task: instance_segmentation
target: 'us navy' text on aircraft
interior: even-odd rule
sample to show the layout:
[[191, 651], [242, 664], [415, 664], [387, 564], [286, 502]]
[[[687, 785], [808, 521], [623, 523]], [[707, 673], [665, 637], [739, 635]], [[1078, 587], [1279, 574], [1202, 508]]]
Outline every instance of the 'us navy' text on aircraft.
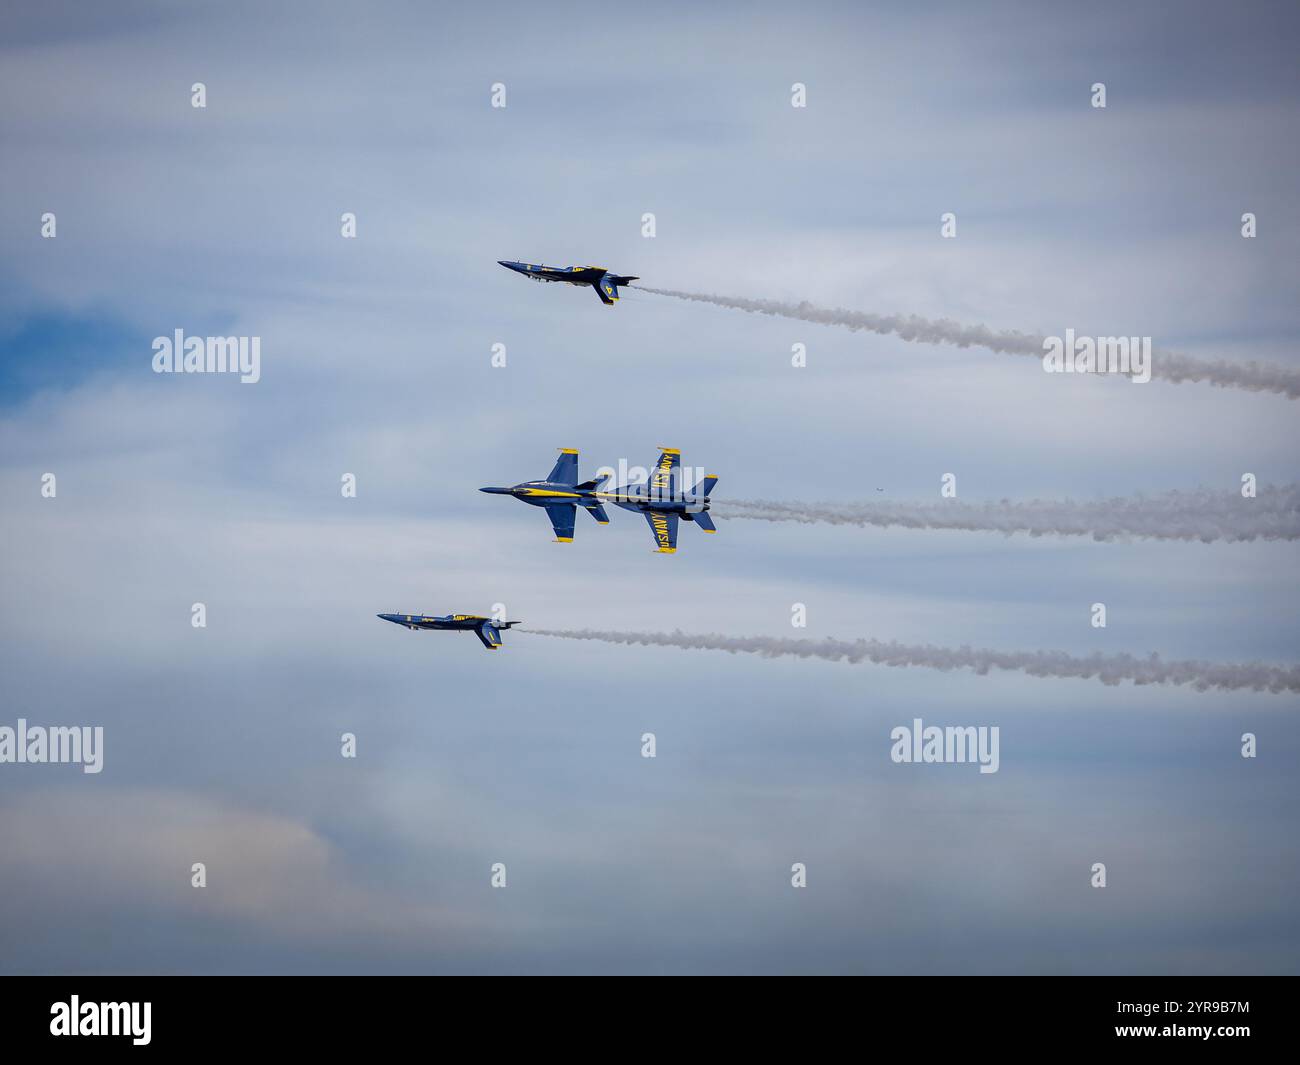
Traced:
[[643, 513], [650, 527], [658, 552], [675, 553], [679, 520], [692, 521], [708, 534], [718, 531], [708, 512], [710, 504], [709, 497], [718, 480], [717, 476], [707, 475], [688, 493], [682, 479], [680, 450], [661, 447], [661, 454], [645, 484], [621, 486], [608, 492], [597, 492], [598, 497], [621, 508]]
[[606, 268], [597, 266], [565, 267], [552, 267], [512, 261], [499, 261], [500, 265], [517, 272], [533, 280], [547, 282], [563, 282], [578, 286], [591, 286], [604, 305], [613, 305], [619, 298], [618, 288], [640, 278], [610, 273]]
[[595, 491], [607, 478], [603, 476], [578, 484], [578, 450], [563, 448], [558, 460], [545, 480], [525, 482], [511, 487], [483, 487], [480, 491], [492, 494], [506, 494], [532, 505], [544, 508], [551, 522], [557, 542], [573, 542], [576, 508], [585, 508], [599, 524], [608, 524], [609, 519]]
[[377, 614], [380, 619], [404, 626], [415, 631], [426, 630], [474, 631], [486, 649], [495, 650], [501, 646], [500, 631], [518, 625], [519, 621], [499, 622], [487, 617], [475, 615], [456, 615], [436, 616], [393, 614]]

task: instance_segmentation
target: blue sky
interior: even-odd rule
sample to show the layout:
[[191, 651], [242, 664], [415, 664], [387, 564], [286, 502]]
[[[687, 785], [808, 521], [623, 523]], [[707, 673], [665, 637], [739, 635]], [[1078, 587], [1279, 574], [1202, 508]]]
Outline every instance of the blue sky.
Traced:
[[[469, 636], [404, 633], [373, 618], [378, 611], [481, 612], [500, 601], [527, 626], [797, 635], [1294, 662], [1299, 578], [1295, 544], [1098, 543], [979, 534], [724, 522], [715, 538], [686, 527], [676, 556], [655, 555], [643, 520], [623, 512], [557, 546], [540, 513], [475, 490], [545, 475], [558, 447], [580, 447], [582, 467], [649, 463], [662, 443], [719, 476], [720, 498], [932, 500], [951, 471], [962, 499], [1083, 498], [1297, 480], [1294, 402], [1204, 386], [1051, 378], [1026, 359], [940, 348], [630, 293], [612, 311], [577, 289], [525, 284], [496, 260], [603, 264], [663, 287], [986, 322], [992, 328], [1134, 334], [1194, 355], [1296, 364], [1299, 101], [1290, 6], [1183, 4], [1180, 16], [1125, 5], [611, 6], [253, 5], [44, 4], [0, 17], [0, 486], [4, 723], [104, 725], [105, 770], [0, 765], [0, 967], [7, 971], [350, 972], [1295, 972], [1299, 941], [1295, 695], [1209, 693], [551, 641], [516, 629], [491, 657]], [[1001, 771], [891, 764], [889, 729], [914, 719], [1002, 728]], [[152, 373], [152, 339], [177, 330], [262, 337], [262, 381]], [[358, 735], [358, 759], [338, 757], [343, 731]], [[358, 239], [338, 236], [343, 211], [357, 213]], [[791, 604], [807, 604], [808, 630], [790, 629]], [[1107, 109], [1087, 106], [1093, 82], [1107, 83]], [[193, 861], [208, 863], [209, 887], [189, 886]], [[495, 861], [508, 864], [509, 888], [488, 887]], [[958, 214], [958, 238], [939, 238], [942, 213]], [[808, 864], [809, 888], [789, 887], [794, 861]], [[1238, 753], [1244, 731], [1259, 735], [1257, 760]], [[1240, 238], [1242, 212], [1258, 215], [1258, 238]], [[1105, 890], [1088, 887], [1094, 861], [1109, 867]], [[642, 732], [657, 734], [658, 758], [640, 758]], [[808, 108], [790, 107], [791, 83], [808, 85]], [[1108, 628], [1088, 625], [1095, 601], [1108, 604]], [[190, 627], [191, 603], [206, 603], [208, 628]], [[58, 498], [40, 497], [42, 473], [57, 474]], [[208, 108], [189, 106], [193, 82], [206, 83]]]

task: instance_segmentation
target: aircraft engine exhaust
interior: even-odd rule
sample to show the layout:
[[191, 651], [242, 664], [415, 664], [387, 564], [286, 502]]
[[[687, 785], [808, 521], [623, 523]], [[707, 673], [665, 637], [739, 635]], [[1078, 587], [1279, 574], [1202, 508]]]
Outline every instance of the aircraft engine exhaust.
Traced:
[[1075, 656], [1059, 651], [1006, 652], [966, 647], [954, 648], [873, 640], [802, 639], [689, 634], [678, 631], [670, 633], [528, 629], [528, 633], [556, 638], [630, 645], [662, 646], [699, 650], [715, 650], [772, 657], [813, 658], [857, 664], [865, 662], [894, 667], [917, 666], [944, 671], [967, 668], [982, 676], [992, 670], [1019, 671], [1035, 677], [1079, 679], [1094, 678], [1111, 687], [1128, 680], [1137, 685], [1159, 684], [1189, 686], [1199, 691], [1251, 690], [1278, 693], [1300, 693], [1300, 666], [1280, 666], [1260, 662], [1226, 663], [1192, 660], [1164, 660], [1154, 653], [1144, 658], [1128, 654]]
[[1042, 500], [969, 503], [956, 501], [811, 504], [792, 502], [729, 500], [713, 505], [714, 514], [724, 519], [937, 530], [986, 531], [1033, 536], [1086, 536], [1098, 541], [1146, 539], [1210, 542], [1289, 541], [1300, 539], [1300, 484], [1259, 487], [1256, 497], [1244, 499], [1238, 491], [1197, 490], [1083, 502]]
[[[891, 315], [816, 306], [805, 301], [793, 303], [769, 299], [749, 299], [638, 286], [641, 291], [716, 306], [899, 337], [904, 341], [981, 348], [1000, 353], [1042, 358], [1046, 337], [1017, 331], [997, 331], [982, 325], [965, 325], [949, 319], [928, 319], [913, 315]], [[1214, 386], [1280, 394], [1292, 399], [1300, 397], [1300, 370], [1277, 364], [1202, 359], [1170, 351], [1156, 350], [1151, 357], [1151, 377], [1175, 383], [1205, 382]]]

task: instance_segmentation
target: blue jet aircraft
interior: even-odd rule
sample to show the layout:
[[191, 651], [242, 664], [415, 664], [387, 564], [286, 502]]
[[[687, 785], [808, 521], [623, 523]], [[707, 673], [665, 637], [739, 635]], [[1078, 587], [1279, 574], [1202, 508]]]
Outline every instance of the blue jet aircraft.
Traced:
[[395, 614], [377, 614], [380, 619], [404, 626], [414, 631], [425, 630], [465, 630], [474, 631], [486, 649], [495, 650], [501, 646], [500, 631], [518, 625], [519, 621], [497, 622], [490, 618], [476, 615], [458, 615], [434, 616]]
[[527, 264], [513, 261], [498, 261], [500, 265], [524, 275], [532, 280], [543, 282], [563, 282], [582, 287], [591, 286], [604, 305], [612, 305], [619, 300], [618, 288], [640, 278], [613, 274], [603, 267], [593, 266], [571, 267], [553, 267]]
[[511, 495], [528, 504], [544, 508], [551, 522], [557, 542], [566, 543], [573, 542], [576, 510], [580, 506], [587, 510], [599, 524], [608, 524], [609, 519], [595, 491], [607, 478], [602, 477], [578, 484], [578, 450], [562, 448], [559, 459], [545, 480], [525, 482], [511, 487], [484, 487], [479, 490], [486, 493]]
[[611, 491], [596, 493], [600, 498], [624, 509], [644, 513], [660, 553], [675, 553], [679, 520], [692, 521], [707, 533], [716, 533], [717, 529], [708, 512], [710, 504], [709, 497], [718, 480], [717, 476], [707, 475], [689, 495], [681, 482], [680, 450], [661, 447], [661, 454], [645, 485], [622, 486]]

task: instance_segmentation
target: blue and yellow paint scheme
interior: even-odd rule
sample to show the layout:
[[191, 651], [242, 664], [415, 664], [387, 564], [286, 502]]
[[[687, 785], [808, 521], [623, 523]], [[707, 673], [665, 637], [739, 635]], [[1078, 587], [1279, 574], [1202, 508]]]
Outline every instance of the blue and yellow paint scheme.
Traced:
[[559, 457], [549, 475], [543, 480], [525, 482], [511, 487], [483, 487], [480, 491], [491, 494], [510, 495], [528, 504], [544, 508], [552, 525], [557, 542], [570, 543], [574, 539], [576, 509], [581, 507], [589, 512], [598, 524], [609, 524], [609, 518], [596, 493], [597, 488], [608, 478], [602, 477], [582, 483], [578, 482], [578, 453], [577, 449], [561, 448]]
[[502, 260], [499, 264], [532, 280], [544, 282], [561, 282], [583, 287], [592, 287], [604, 305], [611, 306], [620, 299], [618, 288], [640, 278], [630, 275], [618, 275], [611, 273], [604, 267], [593, 266], [554, 267]]
[[449, 631], [474, 631], [487, 650], [495, 650], [501, 647], [500, 631], [519, 625], [519, 621], [503, 622], [495, 621], [491, 618], [477, 615], [451, 614], [444, 616], [434, 616], [384, 613], [376, 616], [381, 619], [417, 631], [424, 630]]
[[596, 492], [598, 498], [624, 509], [642, 513], [647, 520], [658, 552], [673, 553], [677, 550], [677, 534], [680, 520], [692, 521], [706, 533], [716, 533], [717, 529], [709, 513], [710, 495], [719, 478], [708, 474], [688, 492], [682, 482], [680, 450], [661, 446], [659, 458], [652, 469], [645, 484], [623, 486], [608, 492]]

